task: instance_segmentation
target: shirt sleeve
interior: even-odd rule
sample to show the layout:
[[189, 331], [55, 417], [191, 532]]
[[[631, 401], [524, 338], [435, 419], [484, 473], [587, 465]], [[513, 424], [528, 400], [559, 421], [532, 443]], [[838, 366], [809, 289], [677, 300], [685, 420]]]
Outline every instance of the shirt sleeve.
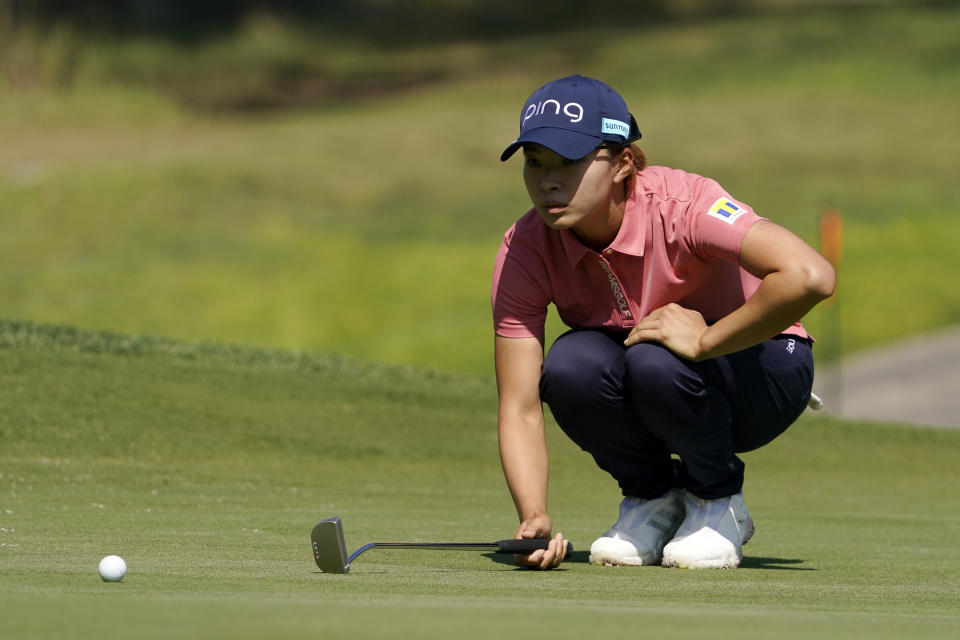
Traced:
[[762, 218], [756, 214], [750, 206], [734, 199], [714, 180], [707, 178], [700, 178], [694, 189], [694, 196], [691, 200], [686, 215], [686, 241], [692, 252], [704, 260], [719, 259], [738, 264], [741, 244], [748, 230]]
[[541, 283], [544, 277], [542, 259], [515, 239], [515, 226], [506, 233], [498, 252], [494, 268], [491, 297], [495, 333], [500, 336], [512, 338], [539, 337], [544, 335], [547, 310], [550, 300]]

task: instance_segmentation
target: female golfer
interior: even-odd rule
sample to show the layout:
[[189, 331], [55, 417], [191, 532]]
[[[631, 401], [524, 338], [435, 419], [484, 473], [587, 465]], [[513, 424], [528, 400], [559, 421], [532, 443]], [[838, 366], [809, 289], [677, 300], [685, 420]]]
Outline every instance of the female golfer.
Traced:
[[[541, 402], [546, 402], [563, 431], [617, 481], [624, 495], [616, 523], [591, 545], [590, 561], [602, 565], [657, 565], [696, 568], [736, 568], [754, 528], [742, 495], [744, 464], [735, 454], [767, 445], [797, 418], [810, 398], [813, 375], [811, 339], [798, 320], [834, 291], [835, 275], [829, 263], [794, 234], [761, 217], [711, 179], [667, 167], [649, 166], [635, 143], [641, 132], [619, 93], [596, 79], [573, 75], [542, 86], [522, 106], [520, 136], [505, 149], [501, 161], [522, 149], [524, 179], [533, 207], [506, 232], [496, 260], [492, 290], [499, 411], [499, 442], [503, 469], [521, 521], [516, 538], [552, 537], [553, 524], [547, 509], [548, 459]], [[518, 558], [518, 563], [547, 570], [563, 561], [564, 540], [558, 532], [546, 549]], [[571, 330], [556, 339], [544, 358], [544, 322], [550, 302]]]

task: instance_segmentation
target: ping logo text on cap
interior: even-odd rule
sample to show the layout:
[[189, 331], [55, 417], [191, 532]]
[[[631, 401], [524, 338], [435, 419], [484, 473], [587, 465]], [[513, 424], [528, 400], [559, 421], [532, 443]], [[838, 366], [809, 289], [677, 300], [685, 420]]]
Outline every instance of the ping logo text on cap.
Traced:
[[[523, 121], [521, 126], [525, 126], [527, 121], [534, 116], [543, 115], [548, 109], [548, 105], [553, 105], [549, 108], [554, 110], [554, 115], [559, 116], [561, 109], [561, 105], [559, 101], [551, 98], [539, 103], [532, 103], [528, 105], [525, 111]], [[575, 102], [570, 102], [562, 106], [563, 113], [570, 118], [570, 123], [575, 123], [579, 122], [583, 119], [584, 111], [583, 106]]]

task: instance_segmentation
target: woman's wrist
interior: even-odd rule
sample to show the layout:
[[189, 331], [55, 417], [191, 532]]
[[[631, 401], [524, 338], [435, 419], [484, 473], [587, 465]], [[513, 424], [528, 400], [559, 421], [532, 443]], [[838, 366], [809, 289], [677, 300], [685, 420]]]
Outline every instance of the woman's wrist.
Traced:
[[532, 505], [530, 506], [523, 507], [518, 508], [518, 515], [521, 522], [527, 521], [542, 517], [547, 517], [548, 515], [547, 510], [545, 505]]

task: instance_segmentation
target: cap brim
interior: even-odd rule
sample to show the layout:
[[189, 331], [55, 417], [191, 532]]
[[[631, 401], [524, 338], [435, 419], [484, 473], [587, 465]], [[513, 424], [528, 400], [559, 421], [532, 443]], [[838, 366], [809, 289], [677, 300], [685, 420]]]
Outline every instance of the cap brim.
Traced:
[[508, 146], [501, 155], [501, 161], [507, 160], [520, 148], [526, 143], [540, 144], [568, 160], [579, 160], [588, 154], [604, 142], [602, 138], [588, 135], [579, 132], [563, 129], [547, 127], [540, 127], [526, 132]]

